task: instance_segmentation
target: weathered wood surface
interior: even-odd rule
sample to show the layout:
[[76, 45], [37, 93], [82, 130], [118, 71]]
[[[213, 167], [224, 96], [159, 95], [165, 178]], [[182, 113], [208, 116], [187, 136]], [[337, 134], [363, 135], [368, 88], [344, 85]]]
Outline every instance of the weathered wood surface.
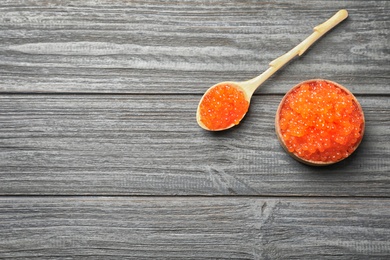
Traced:
[[50, 197], [12, 197], [0, 199], [0, 258], [19, 259], [30, 257], [42, 259], [56, 258], [132, 259], [331, 259], [370, 259], [385, 259], [390, 253], [389, 199], [292, 199], [238, 198], [129, 198], [107, 197], [68, 198]]
[[312, 78], [325, 78], [334, 80], [358, 93], [390, 94], [389, 85], [389, 16], [390, 10], [388, 1], [266, 1], [132, 1], [123, 0], [55, 1], [28, 1], [2, 0], [0, 12], [0, 92], [58, 92], [141, 93], [199, 94], [215, 83], [226, 80], [245, 80], [256, 76], [268, 67], [269, 62], [288, 51], [310, 34], [314, 26], [323, 22], [340, 9], [347, 8], [350, 14], [349, 18], [320, 40], [301, 58], [291, 63], [267, 82], [260, 91], [264, 93], [284, 93], [298, 82]]
[[[141, 0], [84, 0], [45, 1], [1, 0], [0, 5], [0, 259], [119, 259], [390, 259], [390, 111], [389, 1], [248, 1], [193, 0], [183, 1]], [[294, 85], [309, 78], [327, 78], [342, 84], [356, 94], [363, 107], [366, 118], [366, 134], [361, 146], [349, 159], [327, 168], [309, 167], [296, 162], [283, 151], [274, 135], [274, 114], [283, 94]], [[269, 62], [292, 48], [312, 32], [312, 28], [343, 8], [348, 9], [350, 16], [300, 57], [275, 74], [255, 95], [249, 112], [240, 126], [222, 133], [209, 133], [196, 126], [195, 113], [199, 98], [209, 86], [224, 80], [246, 80], [264, 71]]]
[[365, 196], [388, 196], [390, 191], [390, 127], [390, 105], [388, 97], [363, 96], [359, 98], [365, 112], [367, 124], [365, 138], [358, 150], [346, 161], [324, 168], [307, 167], [295, 161], [285, 153], [279, 144], [274, 132], [274, 117], [281, 98], [277, 96], [259, 95], [253, 99], [250, 111], [241, 125], [227, 132], [211, 133], [200, 129], [195, 120], [195, 111], [199, 96], [185, 95], [175, 96], [113, 95], [1, 95], [0, 100], [0, 119], [2, 127], [0, 134], [0, 193], [9, 195], [16, 194], [96, 194], [116, 195], [120, 194], [167, 195], [286, 195]]

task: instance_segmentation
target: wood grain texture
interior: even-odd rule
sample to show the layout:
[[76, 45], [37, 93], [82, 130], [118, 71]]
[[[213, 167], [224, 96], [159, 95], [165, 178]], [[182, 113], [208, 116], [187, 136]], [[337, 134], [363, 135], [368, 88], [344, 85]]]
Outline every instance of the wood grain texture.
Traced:
[[203, 130], [196, 124], [195, 113], [199, 96], [187, 95], [170, 96], [113, 95], [0, 95], [0, 194], [42, 194], [73, 195], [77, 194], [136, 195], [223, 195], [344, 196], [390, 196], [390, 151], [388, 143], [390, 136], [390, 107], [388, 97], [368, 96], [358, 97], [364, 110], [366, 119], [366, 133], [361, 146], [351, 157], [335, 165], [324, 168], [307, 167], [297, 162], [285, 153], [278, 142], [274, 130], [274, 118], [281, 96], [261, 95], [254, 97], [249, 113], [240, 125], [227, 132], [213, 133]]
[[336, 81], [349, 88], [355, 93], [390, 94], [388, 86], [390, 66], [389, 45], [389, 27], [390, 13], [388, 1], [283, 1], [218, 1], [127, 1], [123, 0], [55, 1], [25, 1], [3, 0], [0, 5], [0, 92], [61, 92], [201, 94], [211, 85], [224, 80], [246, 80], [258, 75], [268, 67], [269, 62], [288, 51], [310, 34], [313, 27], [323, 22], [334, 14], [337, 10], [345, 8], [349, 10], [349, 18], [313, 46], [304, 56], [293, 62], [270, 79], [259, 92], [264, 93], [284, 93], [298, 82], [313, 78], [324, 78]]
[[[390, 253], [390, 111], [389, 1], [341, 1], [301, 0], [297, 1], [147, 0], [1, 0], [0, 9], [0, 259], [389, 259]], [[312, 78], [324, 78], [340, 83], [357, 95], [366, 115], [366, 134], [360, 147], [349, 159], [326, 168], [315, 168], [298, 163], [283, 151], [274, 133], [274, 116], [283, 94], [297, 83]], [[196, 125], [195, 114], [199, 98], [209, 86], [224, 80], [247, 80], [263, 72], [271, 61], [292, 48], [311, 33], [313, 28], [343, 8], [349, 10], [349, 18], [315, 44], [301, 57], [293, 61], [267, 81], [253, 98], [250, 110], [240, 126], [221, 133], [206, 132]]]
[[390, 253], [389, 199], [278, 199], [218, 198], [133, 198], [103, 197], [71, 198], [46, 197], [42, 198], [6, 197], [0, 199], [0, 258], [7, 259], [37, 258], [42, 259], [54, 258], [135, 259], [332, 259], [385, 259]]

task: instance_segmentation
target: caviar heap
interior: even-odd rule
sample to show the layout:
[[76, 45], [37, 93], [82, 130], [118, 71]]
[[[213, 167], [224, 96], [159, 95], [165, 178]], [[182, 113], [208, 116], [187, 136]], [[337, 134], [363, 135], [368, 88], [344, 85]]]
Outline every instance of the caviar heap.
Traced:
[[331, 83], [326, 81], [314, 81], [300, 85], [288, 94], [280, 110], [279, 122], [281, 134], [287, 149], [298, 157], [309, 161], [326, 162], [337, 162], [349, 156], [354, 150], [362, 138], [364, 123], [364, 117], [352, 95]]
[[249, 102], [245, 98], [244, 93], [234, 85], [225, 83], [222, 83], [214, 87], [207, 91], [203, 98], [199, 107], [200, 121], [210, 130], [222, 130], [231, 126], [232, 125], [237, 125], [248, 110], [249, 106]]

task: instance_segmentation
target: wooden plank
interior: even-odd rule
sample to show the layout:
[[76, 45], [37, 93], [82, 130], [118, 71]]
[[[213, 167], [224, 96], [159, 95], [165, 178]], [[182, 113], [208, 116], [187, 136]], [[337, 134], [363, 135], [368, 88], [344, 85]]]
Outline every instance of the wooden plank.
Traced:
[[366, 115], [366, 134], [360, 147], [350, 158], [338, 164], [324, 168], [309, 167], [295, 161], [284, 152], [274, 134], [274, 116], [281, 96], [262, 95], [254, 96], [250, 110], [242, 123], [229, 131], [215, 133], [204, 131], [196, 124], [195, 113], [200, 96], [186, 95], [110, 95], [18, 95], [0, 95], [0, 194], [6, 195], [19, 194], [51, 194], [66, 195], [85, 194], [98, 195], [235, 195], [332, 196], [389, 196], [390, 178], [390, 127], [389, 97], [373, 96], [358, 96]]
[[46, 259], [73, 258], [116, 259], [120, 258], [133, 259], [331, 259], [341, 259], [385, 259], [390, 253], [389, 199], [314, 199], [220, 198], [138, 198], [104, 197], [0, 197], [0, 257], [9, 259], [34, 258]]
[[290, 64], [267, 82], [259, 93], [284, 93], [291, 87], [299, 82], [312, 78], [324, 78], [334, 80], [358, 93], [390, 94], [388, 86], [389, 76], [389, 6], [387, 1], [266, 1], [241, 1], [237, 2], [219, 1], [127, 1], [123, 0], [75, 1], [24, 1], [2, 0], [0, 6], [0, 92], [59, 92], [142, 93], [199, 94], [215, 83], [227, 80], [244, 80], [254, 77], [266, 69], [269, 62], [291, 49], [311, 33], [313, 27], [326, 20], [339, 9], [348, 8], [350, 17], [317, 43], [304, 56]]

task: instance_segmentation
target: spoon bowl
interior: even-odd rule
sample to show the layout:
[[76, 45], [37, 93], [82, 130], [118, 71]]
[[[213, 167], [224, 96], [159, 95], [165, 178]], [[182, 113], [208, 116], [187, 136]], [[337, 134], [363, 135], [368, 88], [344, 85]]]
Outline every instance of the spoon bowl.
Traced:
[[[238, 123], [244, 117], [247, 111], [246, 107], [243, 110], [236, 120], [236, 122], [229, 122], [223, 123], [223, 126], [220, 125], [216, 128], [215, 129], [202, 121], [202, 115], [204, 115], [204, 113], [208, 113], [208, 111], [203, 111], [202, 104], [206, 103], [205, 99], [218, 87], [223, 86], [228, 86], [237, 90], [237, 92], [242, 93], [242, 99], [247, 102], [247, 105], [249, 109], [249, 104], [251, 99], [251, 95], [246, 91], [248, 90], [244, 88], [241, 86], [243, 85], [238, 82], [221, 82], [209, 88], [202, 97], [199, 103], [198, 110], [197, 108], [196, 118], [198, 123], [200, 127], [206, 130], [215, 131], [222, 131], [230, 128], [236, 125], [238, 120]], [[226, 102], [226, 99], [223, 99], [222, 102]]]
[[[220, 131], [228, 129], [238, 124], [245, 115], [249, 106], [251, 98], [257, 88], [277, 71], [297, 55], [301, 56], [310, 46], [327, 32], [348, 17], [348, 12], [344, 9], [339, 11], [333, 16], [325, 22], [315, 27], [312, 34], [299, 44], [288, 52], [274, 60], [269, 65], [270, 67], [260, 75], [247, 81], [241, 82], [235, 82], [231, 81], [218, 83], [207, 90], [201, 99], [198, 106], [196, 117], [199, 126], [206, 130], [213, 131]], [[235, 89], [239, 96], [247, 101], [248, 108], [240, 113], [234, 112], [234, 106], [231, 107], [232, 102], [226, 102], [218, 97], [226, 97], [223, 92], [221, 96], [215, 96], [219, 100], [220, 104], [216, 105], [209, 103], [207, 107], [204, 103], [210, 99], [214, 92], [219, 95], [220, 92], [214, 89], [222, 85], [227, 85]], [[222, 111], [227, 111], [224, 115], [227, 119], [225, 124], [213, 124], [212, 121], [215, 120], [223, 119], [219, 113]]]

